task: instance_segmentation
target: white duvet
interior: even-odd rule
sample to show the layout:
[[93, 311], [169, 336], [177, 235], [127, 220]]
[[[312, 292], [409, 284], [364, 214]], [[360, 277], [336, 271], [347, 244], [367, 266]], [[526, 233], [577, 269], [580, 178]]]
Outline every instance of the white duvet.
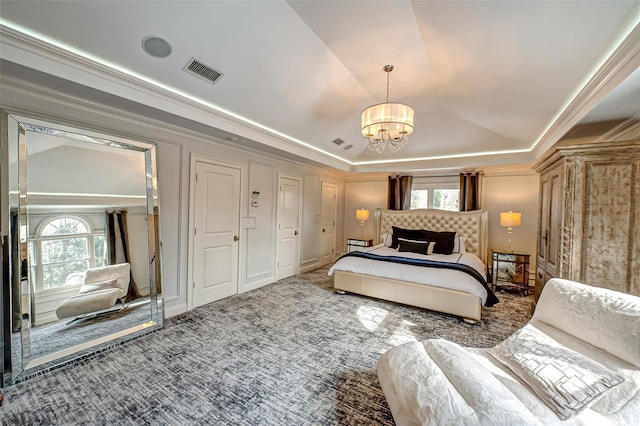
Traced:
[[[338, 260], [330, 269], [328, 273], [331, 277], [336, 270], [370, 275], [462, 291], [468, 292], [481, 298], [483, 305], [487, 300], [487, 291], [476, 279], [464, 272], [456, 270], [400, 264], [356, 257], [346, 257]], [[477, 271], [486, 279], [485, 265], [478, 257], [470, 253], [455, 253], [450, 255], [432, 254], [428, 256], [410, 252], [398, 252], [398, 250], [387, 247], [381, 244], [368, 249], [363, 250], [377, 255], [424, 259], [441, 262], [458, 263], [470, 266]]]

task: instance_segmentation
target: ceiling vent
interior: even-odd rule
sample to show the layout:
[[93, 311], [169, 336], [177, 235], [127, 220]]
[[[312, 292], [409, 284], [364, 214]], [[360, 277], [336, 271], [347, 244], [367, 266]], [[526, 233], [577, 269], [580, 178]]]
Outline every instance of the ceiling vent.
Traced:
[[183, 71], [187, 72], [207, 81], [212, 84], [216, 83], [219, 78], [223, 75], [222, 73], [217, 71], [196, 58], [193, 56], [183, 68]]
[[337, 138], [332, 141], [332, 142], [337, 145], [339, 146], [343, 144], [345, 142], [342, 139], [338, 138]]

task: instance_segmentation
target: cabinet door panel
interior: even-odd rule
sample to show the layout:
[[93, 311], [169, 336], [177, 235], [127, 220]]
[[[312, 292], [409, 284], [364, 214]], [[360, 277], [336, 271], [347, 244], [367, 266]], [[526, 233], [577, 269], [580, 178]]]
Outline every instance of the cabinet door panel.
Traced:
[[550, 203], [547, 245], [547, 254], [546, 258], [547, 266], [546, 270], [555, 274], [557, 270], [557, 266], [560, 254], [561, 238], [561, 215], [562, 197], [562, 183], [559, 169], [550, 175]]

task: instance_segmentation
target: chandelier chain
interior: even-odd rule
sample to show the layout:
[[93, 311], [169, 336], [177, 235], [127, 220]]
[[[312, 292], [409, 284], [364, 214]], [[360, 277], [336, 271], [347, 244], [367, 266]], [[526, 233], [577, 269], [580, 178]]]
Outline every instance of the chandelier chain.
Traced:
[[386, 94], [386, 103], [390, 102], [389, 101], [389, 91], [390, 71], [387, 71], [387, 77]]

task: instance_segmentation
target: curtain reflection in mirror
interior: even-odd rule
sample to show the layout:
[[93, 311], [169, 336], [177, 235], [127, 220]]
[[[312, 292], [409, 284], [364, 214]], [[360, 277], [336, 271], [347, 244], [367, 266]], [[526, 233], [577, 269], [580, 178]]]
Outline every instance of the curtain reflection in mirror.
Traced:
[[[129, 235], [127, 221], [127, 210], [118, 210], [112, 211], [106, 210], [105, 230], [107, 245], [107, 264], [114, 265], [124, 263], [131, 263], [131, 258], [129, 242]], [[133, 274], [133, 265], [130, 272], [130, 282], [126, 300], [131, 300], [140, 297], [140, 293]]]

